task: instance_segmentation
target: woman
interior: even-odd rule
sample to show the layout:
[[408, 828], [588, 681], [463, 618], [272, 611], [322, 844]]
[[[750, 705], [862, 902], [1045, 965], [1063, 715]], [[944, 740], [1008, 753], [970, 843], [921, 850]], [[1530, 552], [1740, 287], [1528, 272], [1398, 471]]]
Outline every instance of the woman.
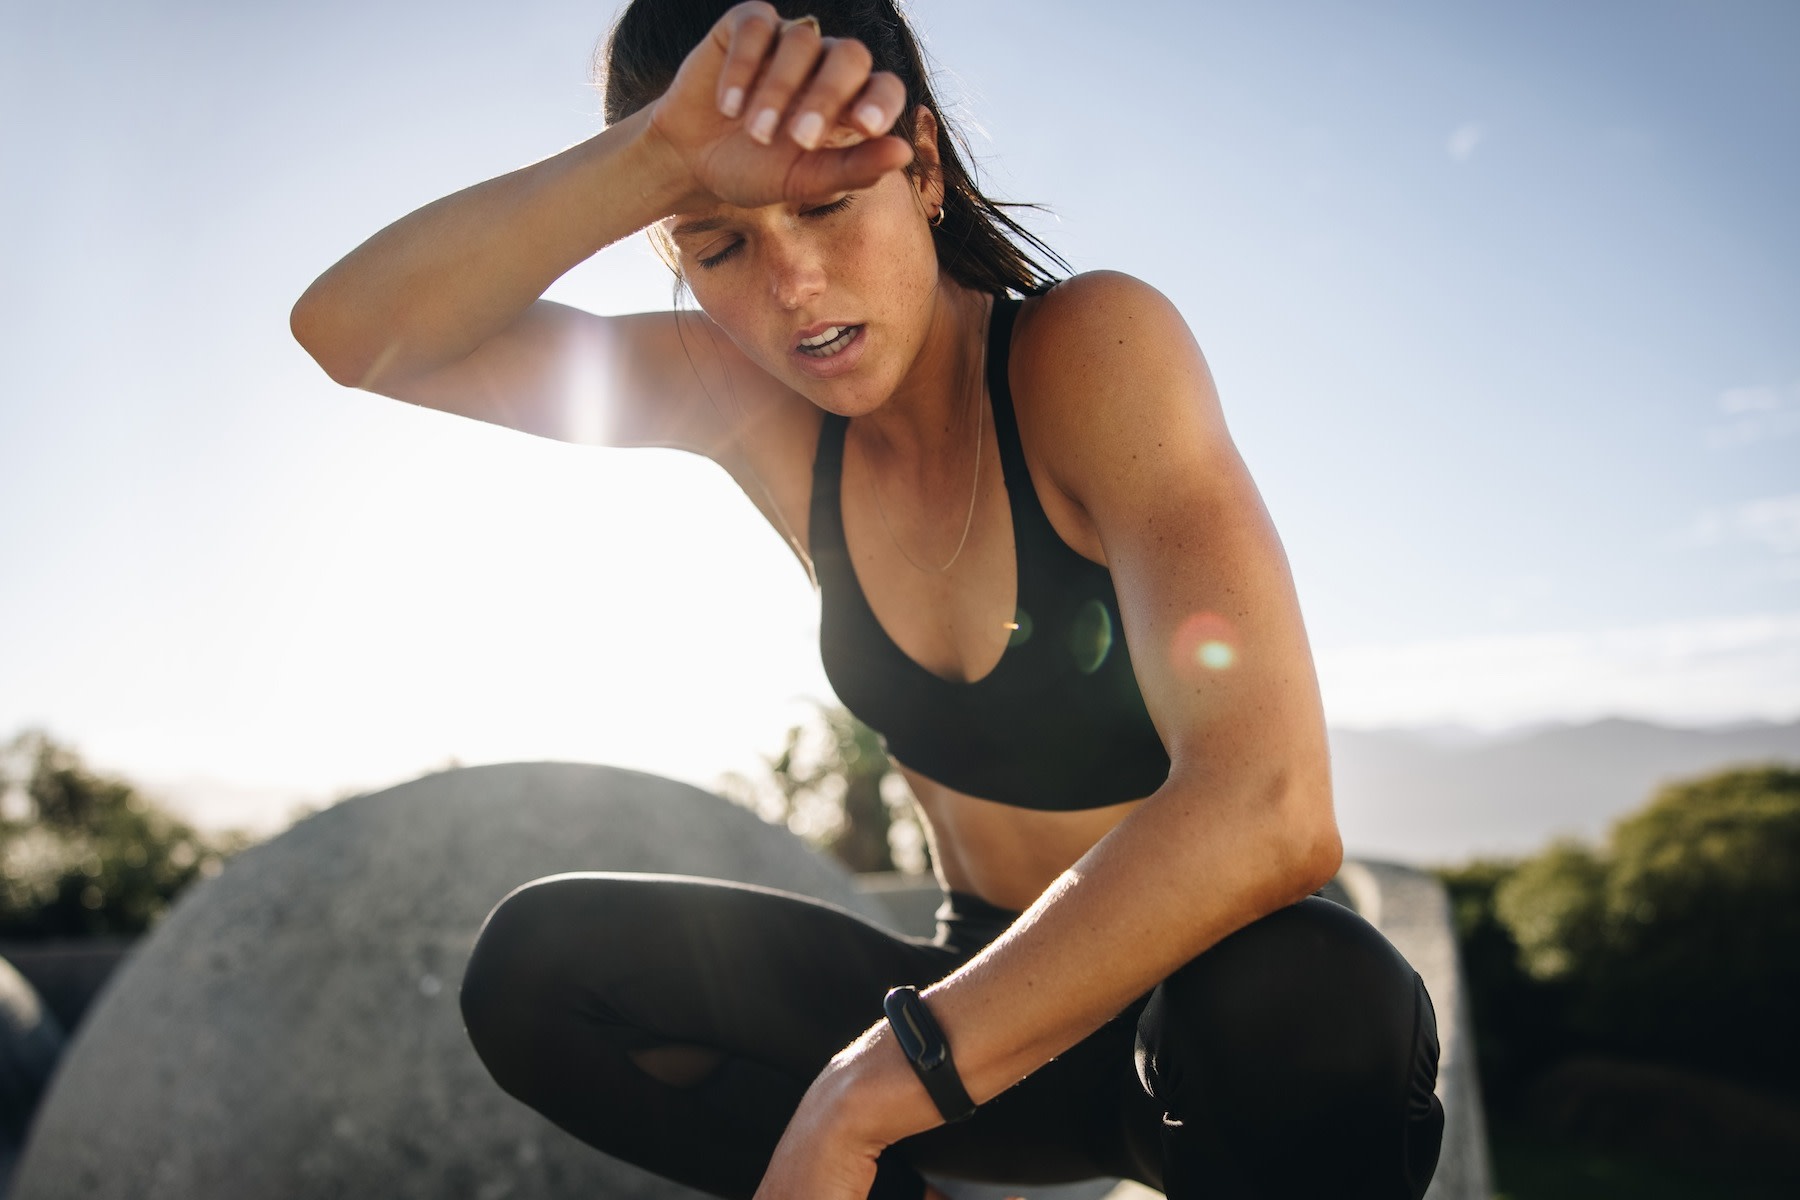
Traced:
[[[791, 543], [822, 589], [822, 654], [841, 700], [883, 734], [920, 808], [946, 898], [936, 939], [899, 938], [837, 908], [771, 889], [668, 876], [581, 872], [532, 882], [503, 899], [484, 925], [461, 991], [469, 1034], [499, 1084], [596, 1148], [721, 1196], [818, 1200], [932, 1195], [924, 1176], [1031, 1182], [1128, 1175], [1177, 1197], [1419, 1197], [1434, 1167], [1441, 1128], [1431, 1003], [1407, 963], [1358, 916], [1312, 895], [1341, 863], [1317, 688], [1293, 589], [1277, 538], [1227, 433], [1203, 358], [1176, 310], [1145, 283], [1106, 272], [1053, 281], [1044, 250], [976, 189], [957, 155], [906, 24], [890, 0], [814, 0], [810, 5], [633, 0], [607, 45], [606, 131], [549, 159], [442, 199], [384, 229], [322, 276], [295, 307], [294, 333], [337, 382], [554, 438], [687, 448], [719, 462]], [[607, 244], [647, 227], [702, 310], [604, 319], [539, 299], [551, 281]]]

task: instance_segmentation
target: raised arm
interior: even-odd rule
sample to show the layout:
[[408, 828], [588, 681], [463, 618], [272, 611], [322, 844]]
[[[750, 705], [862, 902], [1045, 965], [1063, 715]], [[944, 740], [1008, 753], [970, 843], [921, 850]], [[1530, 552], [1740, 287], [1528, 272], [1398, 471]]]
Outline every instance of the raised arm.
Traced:
[[[674, 332], [672, 314], [657, 315], [622, 340], [613, 334], [619, 323], [539, 299], [550, 283], [588, 256], [679, 208], [687, 189], [681, 173], [645, 134], [648, 109], [546, 160], [446, 196], [382, 229], [321, 275], [298, 300], [290, 317], [294, 335], [337, 383], [566, 441], [610, 441], [593, 406], [600, 394], [596, 372], [619, 373], [620, 347]], [[629, 374], [631, 395], [654, 391], [671, 417], [680, 409], [680, 387], [653, 375], [663, 356], [649, 354]]]
[[[832, 42], [806, 27], [782, 33], [770, 5], [752, 2], [733, 8], [691, 54], [661, 99], [561, 153], [434, 202], [384, 228], [320, 276], [296, 303], [290, 320], [295, 336], [336, 382], [552, 438], [617, 445], [673, 445], [715, 454], [733, 432], [712, 399], [727, 391], [741, 399], [770, 384], [702, 314], [655, 313], [608, 319], [539, 299], [557, 277], [608, 245], [665, 218], [723, 199], [742, 205], [795, 202], [871, 183], [910, 160], [910, 146], [885, 135], [905, 100], [897, 80], [869, 70], [867, 52], [854, 43]], [[808, 149], [792, 136], [754, 137], [747, 116], [762, 109], [758, 80], [765, 60], [808, 39], [821, 83], [800, 99], [790, 131], [811, 108], [831, 124], [857, 130], [856, 145], [837, 137], [824, 149]], [[729, 93], [751, 87], [750, 103]]]

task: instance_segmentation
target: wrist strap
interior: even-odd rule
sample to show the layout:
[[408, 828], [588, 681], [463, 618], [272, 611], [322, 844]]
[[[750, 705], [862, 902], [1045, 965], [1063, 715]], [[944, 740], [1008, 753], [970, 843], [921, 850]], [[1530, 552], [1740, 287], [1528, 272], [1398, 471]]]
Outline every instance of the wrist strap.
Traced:
[[954, 1064], [947, 1039], [915, 988], [903, 985], [889, 991], [883, 1001], [888, 1022], [902, 1050], [946, 1122], [960, 1121], [972, 1115], [977, 1107], [968, 1095]]

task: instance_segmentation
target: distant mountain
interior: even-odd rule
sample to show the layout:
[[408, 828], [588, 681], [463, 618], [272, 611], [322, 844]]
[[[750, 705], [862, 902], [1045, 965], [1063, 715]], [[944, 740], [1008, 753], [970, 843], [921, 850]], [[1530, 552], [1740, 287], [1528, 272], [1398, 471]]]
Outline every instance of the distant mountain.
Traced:
[[[1338, 818], [1349, 854], [1423, 864], [1461, 862], [1478, 854], [1521, 855], [1535, 852], [1560, 833], [1598, 841], [1615, 818], [1643, 806], [1660, 784], [1740, 764], [1774, 761], [1800, 766], [1800, 724], [1747, 723], [1706, 728], [1678, 728], [1634, 720], [1612, 719], [1577, 725], [1539, 725], [1495, 735], [1453, 726], [1331, 731]], [[326, 807], [333, 799], [293, 789], [241, 786], [210, 778], [142, 779], [150, 792], [205, 829], [238, 826], [266, 836], [288, 826], [297, 807]], [[397, 780], [364, 784], [369, 789]]]
[[1607, 719], [1585, 724], [1548, 726], [1497, 736], [1443, 728], [1331, 732], [1338, 817], [1349, 854], [1419, 863], [1458, 863], [1474, 855], [1531, 854], [1562, 833], [1599, 841], [1615, 818], [1643, 806], [1661, 784], [1737, 765], [1775, 762], [1800, 766], [1800, 723], [1751, 722], [1706, 728], [1681, 728], [1628, 719]]

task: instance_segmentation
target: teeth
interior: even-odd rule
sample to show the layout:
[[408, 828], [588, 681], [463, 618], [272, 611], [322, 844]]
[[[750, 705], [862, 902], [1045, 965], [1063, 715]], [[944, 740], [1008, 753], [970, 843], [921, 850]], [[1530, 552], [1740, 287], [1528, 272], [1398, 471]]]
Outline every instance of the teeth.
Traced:
[[804, 347], [816, 348], [824, 345], [840, 336], [846, 327], [832, 326], [813, 338], [803, 339], [799, 344]]

